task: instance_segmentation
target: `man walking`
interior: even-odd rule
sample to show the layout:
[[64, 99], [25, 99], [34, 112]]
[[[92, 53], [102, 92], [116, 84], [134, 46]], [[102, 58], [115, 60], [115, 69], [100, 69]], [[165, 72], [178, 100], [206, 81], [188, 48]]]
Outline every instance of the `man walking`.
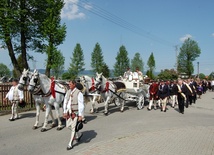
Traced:
[[178, 105], [178, 98], [177, 100], [178, 93], [178, 89], [177, 82], [178, 81], [174, 80], [172, 86], [171, 92], [172, 98], [172, 108], [174, 108], [177, 103]]
[[157, 94], [160, 99], [160, 100], [162, 104], [161, 112], [162, 111], [166, 112], [167, 97], [169, 96], [169, 89], [167, 85], [165, 84], [163, 80], [162, 80], [159, 86], [158, 93]]
[[[147, 109], [150, 111], [152, 107], [153, 104], [154, 106], [154, 110], [156, 110], [157, 104], [156, 106], [157, 102], [157, 99], [158, 85], [155, 81], [152, 81], [152, 83], [149, 88], [150, 99], [149, 106]], [[155, 101], [155, 105], [154, 103]]]
[[9, 91], [6, 95], [5, 99], [4, 97], [4, 101], [5, 103], [8, 98], [9, 100], [12, 104], [12, 115], [10, 119], [8, 120], [13, 121], [14, 121], [14, 120], [19, 118], [17, 107], [18, 107], [19, 102], [22, 102], [24, 97], [23, 92], [24, 91], [19, 90], [18, 87], [18, 79], [13, 79], [12, 84], [12, 86]]
[[183, 82], [183, 80], [179, 79], [178, 82], [178, 86], [177, 84], [178, 88], [178, 104], [180, 113], [184, 114], [184, 104], [186, 101], [186, 94], [187, 90], [186, 86]]
[[67, 129], [68, 127], [71, 131], [71, 135], [70, 140], [67, 147], [67, 150], [71, 150], [73, 147], [73, 143], [74, 139], [78, 142], [79, 142], [83, 134], [82, 133], [80, 134], [77, 132], [76, 127], [77, 123], [82, 121], [84, 113], [84, 106], [83, 95], [80, 90], [79, 91], [76, 87], [76, 83], [75, 81], [71, 81], [70, 80], [69, 85], [70, 88], [66, 94], [64, 102], [64, 107], [63, 105], [64, 112], [63, 116], [67, 119], [66, 123]]

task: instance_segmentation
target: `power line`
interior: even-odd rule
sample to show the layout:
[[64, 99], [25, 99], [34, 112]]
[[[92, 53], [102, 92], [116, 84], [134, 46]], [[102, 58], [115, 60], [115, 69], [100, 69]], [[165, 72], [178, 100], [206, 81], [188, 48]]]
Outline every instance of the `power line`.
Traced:
[[171, 42], [154, 35], [131, 23], [109, 12], [98, 6], [94, 4], [93, 3], [93, 7], [90, 9], [85, 8], [84, 4], [90, 3], [86, 0], [81, 0], [82, 2], [83, 3], [78, 3], [76, 2], [75, 4], [80, 7], [102, 18], [117, 25], [130, 31], [134, 33], [144, 37], [160, 43], [160, 44], [164, 44], [168, 46], [173, 46], [173, 42], [172, 44]]

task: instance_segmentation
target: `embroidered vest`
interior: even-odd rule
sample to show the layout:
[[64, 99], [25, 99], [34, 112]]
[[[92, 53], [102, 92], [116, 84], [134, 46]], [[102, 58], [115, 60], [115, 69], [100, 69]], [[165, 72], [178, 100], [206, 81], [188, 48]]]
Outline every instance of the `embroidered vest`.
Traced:
[[18, 86], [14, 87], [13, 94], [13, 100], [19, 100], [19, 96], [18, 87], [16, 87]]
[[75, 112], [79, 111], [78, 110], [78, 95], [80, 92], [81, 91], [77, 89], [70, 95], [71, 103], [71, 110]]

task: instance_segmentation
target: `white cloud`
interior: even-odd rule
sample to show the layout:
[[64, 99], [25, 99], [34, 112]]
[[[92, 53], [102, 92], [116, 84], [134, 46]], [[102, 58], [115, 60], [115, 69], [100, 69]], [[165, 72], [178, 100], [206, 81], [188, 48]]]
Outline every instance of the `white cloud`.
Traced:
[[85, 14], [79, 10], [79, 6], [78, 5], [80, 4], [79, 0], [66, 0], [64, 1], [65, 3], [64, 7], [61, 12], [61, 17], [65, 19], [72, 20], [77, 19], [81, 19], [85, 18]]
[[183, 42], [187, 39], [190, 38], [192, 38], [192, 35], [188, 34], [187, 34], [180, 38], [180, 41]]
[[92, 5], [89, 3], [84, 3], [83, 6], [86, 10], [91, 10], [92, 9]]

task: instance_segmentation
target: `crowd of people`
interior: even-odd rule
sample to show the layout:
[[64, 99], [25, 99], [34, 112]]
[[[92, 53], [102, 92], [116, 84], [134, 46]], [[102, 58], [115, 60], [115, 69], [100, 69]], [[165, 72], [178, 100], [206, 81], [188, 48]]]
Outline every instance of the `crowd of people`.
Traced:
[[185, 80], [179, 79], [178, 80], [168, 81], [162, 81], [164, 80], [156, 81], [151, 81], [151, 84], [149, 88], [149, 92], [150, 96], [149, 101], [149, 106], [147, 107], [148, 111], [152, 110], [152, 108], [155, 110], [159, 108], [161, 111], [166, 112], [168, 108], [166, 107], [169, 103], [173, 109], [177, 105], [178, 105], [179, 111], [180, 113], [184, 114], [184, 107], [188, 108], [190, 104], [191, 105], [196, 103], [196, 100], [201, 98], [202, 94], [205, 94], [208, 89], [214, 91], [214, 81], [210, 81], [204, 80], [200, 81], [200, 80], [189, 79]]

